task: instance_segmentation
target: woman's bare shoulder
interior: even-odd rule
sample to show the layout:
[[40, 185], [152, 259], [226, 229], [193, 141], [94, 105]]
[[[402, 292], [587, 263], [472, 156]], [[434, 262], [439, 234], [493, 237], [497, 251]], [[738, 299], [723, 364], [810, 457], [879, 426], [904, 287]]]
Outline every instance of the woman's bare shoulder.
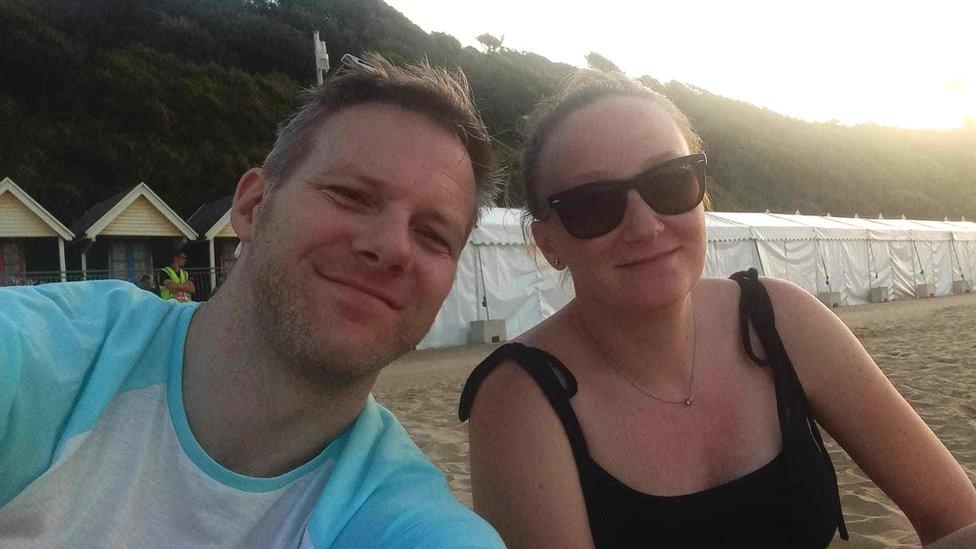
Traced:
[[696, 297], [700, 299], [713, 299], [726, 301], [731, 300], [737, 300], [740, 292], [738, 284], [733, 280], [726, 278], [706, 278], [702, 277], [695, 286]]

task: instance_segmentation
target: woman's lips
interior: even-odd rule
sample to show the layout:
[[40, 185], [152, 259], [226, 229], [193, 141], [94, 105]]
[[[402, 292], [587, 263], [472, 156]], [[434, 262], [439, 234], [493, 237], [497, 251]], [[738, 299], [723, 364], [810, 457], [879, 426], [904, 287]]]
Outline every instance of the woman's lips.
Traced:
[[635, 267], [660, 260], [669, 257], [680, 249], [680, 247], [676, 247], [671, 249], [660, 252], [640, 258], [627, 261], [616, 266], [623, 268]]

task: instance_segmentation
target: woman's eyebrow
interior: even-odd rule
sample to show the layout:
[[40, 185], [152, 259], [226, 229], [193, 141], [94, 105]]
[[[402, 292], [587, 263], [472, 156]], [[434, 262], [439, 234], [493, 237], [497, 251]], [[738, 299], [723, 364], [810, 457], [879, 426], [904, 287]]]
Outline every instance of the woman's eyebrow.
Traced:
[[631, 179], [650, 170], [664, 162], [675, 158], [679, 158], [686, 155], [676, 151], [666, 151], [654, 155], [650, 157], [642, 163], [638, 171], [633, 175], [622, 177], [614, 177], [605, 170], [599, 169], [586, 172], [572, 177], [570, 181], [573, 185], [605, 181], [622, 181]]

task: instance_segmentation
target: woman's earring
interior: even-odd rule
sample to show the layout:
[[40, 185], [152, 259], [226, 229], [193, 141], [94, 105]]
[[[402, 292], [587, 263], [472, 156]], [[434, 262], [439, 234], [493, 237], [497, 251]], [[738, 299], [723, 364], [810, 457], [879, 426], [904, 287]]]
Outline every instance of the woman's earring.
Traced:
[[555, 269], [559, 269], [562, 265], [560, 260], [558, 258], [553, 260], [552, 264]]

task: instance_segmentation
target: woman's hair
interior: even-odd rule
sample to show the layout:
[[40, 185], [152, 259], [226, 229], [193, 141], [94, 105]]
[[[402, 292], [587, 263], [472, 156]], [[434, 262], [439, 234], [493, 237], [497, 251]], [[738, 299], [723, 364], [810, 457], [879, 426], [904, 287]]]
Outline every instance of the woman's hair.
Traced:
[[[702, 148], [701, 139], [692, 129], [688, 118], [665, 96], [620, 73], [612, 74], [590, 69], [578, 71], [565, 79], [556, 94], [543, 101], [530, 113], [526, 127], [522, 159], [522, 186], [520, 190], [526, 204], [526, 220], [546, 216], [546, 205], [537, 192], [539, 173], [539, 160], [543, 149], [550, 136], [569, 115], [606, 97], [629, 97], [644, 98], [664, 108], [671, 116], [684, 137], [692, 153], [700, 152]], [[710, 201], [706, 194], [704, 201], [706, 209], [710, 209]]]

